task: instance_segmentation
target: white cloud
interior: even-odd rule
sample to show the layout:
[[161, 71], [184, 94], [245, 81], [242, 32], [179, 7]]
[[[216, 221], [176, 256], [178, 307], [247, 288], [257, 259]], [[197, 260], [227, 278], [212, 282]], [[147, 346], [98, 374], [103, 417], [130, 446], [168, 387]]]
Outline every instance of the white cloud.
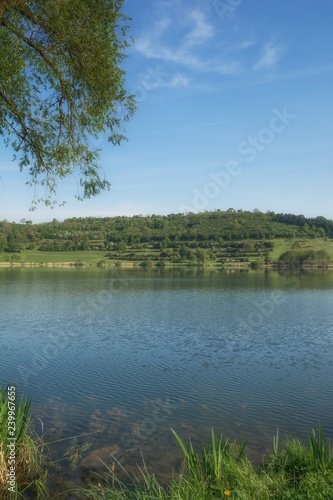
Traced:
[[272, 43], [268, 43], [263, 47], [262, 51], [262, 55], [257, 63], [255, 64], [254, 69], [260, 69], [269, 68], [276, 65], [277, 62], [281, 53], [281, 47]]
[[238, 48], [242, 50], [246, 49], [250, 47], [251, 47], [256, 44], [256, 42], [252, 40], [245, 40], [245, 41], [240, 43], [237, 47]]
[[215, 68], [218, 73], [226, 75], [231, 75], [236, 73], [239, 69], [239, 63], [235, 61], [233, 62], [232, 62], [224, 64], [216, 63]]
[[190, 11], [189, 16], [193, 23], [192, 28], [190, 32], [186, 37], [186, 43], [188, 47], [195, 46], [203, 44], [212, 37], [214, 36], [215, 30], [213, 26], [208, 23], [203, 12], [201, 12], [197, 9]]
[[177, 73], [177, 74], [173, 76], [171, 80], [165, 82], [160, 86], [173, 88], [178, 87], [185, 87], [189, 85], [190, 81], [190, 80], [186, 75], [179, 73]]
[[[136, 39], [135, 49], [145, 57], [157, 59], [176, 64], [200, 71], [209, 71], [221, 74], [231, 74], [237, 70], [237, 65], [234, 63], [223, 62], [220, 54], [216, 57], [211, 56], [217, 49], [216, 44], [211, 43], [212, 39], [215, 39], [216, 31], [213, 25], [209, 22], [205, 13], [197, 8], [181, 8], [181, 4], [175, 3], [163, 3], [163, 10], [160, 5], [159, 16], [150, 27], [150, 29]], [[166, 6], [168, 9], [166, 14]]]

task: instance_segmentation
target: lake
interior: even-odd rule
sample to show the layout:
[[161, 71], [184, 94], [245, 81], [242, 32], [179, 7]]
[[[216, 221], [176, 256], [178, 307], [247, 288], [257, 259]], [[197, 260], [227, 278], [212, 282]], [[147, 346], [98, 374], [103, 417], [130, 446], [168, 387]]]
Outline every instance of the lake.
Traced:
[[[0, 269], [1, 304], [0, 386], [15, 385], [19, 393], [32, 397], [32, 415], [42, 420], [46, 441], [58, 441], [50, 447], [55, 457], [62, 458], [66, 451], [76, 449], [76, 469], [71, 451], [61, 463], [65, 479], [77, 483], [85, 480], [95, 450], [117, 444], [118, 456], [125, 467], [134, 466], [141, 450], [149, 468], [162, 476], [181, 463], [181, 454], [170, 427], [186, 440], [190, 436], [195, 446], [208, 441], [211, 428], [232, 440], [247, 439], [250, 456], [256, 463], [272, 449], [272, 441], [278, 427], [281, 436], [287, 433], [303, 437], [320, 421], [326, 436], [333, 436], [333, 272], [321, 271], [296, 273], [288, 271], [218, 271], [198, 269], [137, 270], [88, 268], [84, 269]], [[84, 442], [90, 446], [89, 450], [82, 449]], [[42, 433], [39, 422], [35, 430]]]

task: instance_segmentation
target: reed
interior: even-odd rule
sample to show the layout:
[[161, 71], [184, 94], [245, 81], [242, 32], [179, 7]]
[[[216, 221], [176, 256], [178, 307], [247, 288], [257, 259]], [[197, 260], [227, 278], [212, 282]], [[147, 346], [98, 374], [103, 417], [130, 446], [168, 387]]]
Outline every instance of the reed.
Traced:
[[172, 430], [182, 450], [186, 461], [186, 466], [181, 473], [174, 474], [170, 484], [164, 488], [159, 484], [154, 475], [150, 474], [145, 464], [140, 471], [140, 477], [129, 477], [126, 485], [118, 481], [112, 469], [99, 484], [80, 491], [80, 498], [98, 500], [106, 499], [115, 500], [208, 500], [228, 498], [240, 500], [256, 499], [260, 500], [277, 499], [301, 500], [308, 498], [322, 500], [333, 499], [333, 468], [332, 449], [330, 441], [323, 439], [320, 423], [318, 436], [314, 430], [309, 434], [307, 444], [296, 438], [286, 438], [284, 446], [279, 450], [279, 436], [278, 431], [273, 442], [273, 451], [261, 467], [255, 468], [244, 455], [246, 443], [238, 444], [223, 440], [222, 436], [215, 436], [212, 429], [211, 442], [208, 446], [202, 446], [200, 455], [195, 451], [190, 440], [187, 444]]
[[10, 451], [8, 447], [9, 429], [8, 423], [11, 421], [11, 414], [8, 406], [7, 389], [0, 388], [0, 499], [5, 498], [18, 498], [23, 497], [23, 492], [28, 490], [36, 495], [36, 498], [45, 498], [46, 492], [45, 481], [47, 473], [42, 471], [42, 467], [44, 456], [44, 447], [39, 445], [40, 439], [32, 428], [30, 410], [31, 400], [22, 396], [15, 406], [15, 493], [10, 493], [8, 490]]
[[315, 465], [320, 464], [324, 466], [332, 461], [333, 455], [333, 451], [330, 438], [323, 440], [321, 425], [319, 421], [318, 438], [313, 428], [311, 434], [308, 435], [309, 445], [309, 457], [311, 462]]

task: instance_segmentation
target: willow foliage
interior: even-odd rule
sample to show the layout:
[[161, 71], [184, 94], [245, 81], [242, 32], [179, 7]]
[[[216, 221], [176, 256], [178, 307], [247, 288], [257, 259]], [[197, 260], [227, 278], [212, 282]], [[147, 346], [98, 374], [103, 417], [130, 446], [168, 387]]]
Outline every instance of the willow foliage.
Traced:
[[124, 87], [124, 71], [121, 67], [129, 42], [127, 35], [129, 18], [121, 12], [124, 0], [0, 0], [0, 132], [7, 146], [12, 146], [21, 170], [29, 170], [29, 184], [43, 184], [46, 194], [43, 200], [49, 205], [55, 193], [58, 180], [77, 172], [81, 188], [80, 198], [88, 198], [110, 187], [99, 164], [99, 152], [91, 144], [90, 138], [106, 133], [113, 144], [118, 145], [126, 138], [124, 134], [124, 123], [133, 115], [135, 108], [134, 96], [129, 95]]

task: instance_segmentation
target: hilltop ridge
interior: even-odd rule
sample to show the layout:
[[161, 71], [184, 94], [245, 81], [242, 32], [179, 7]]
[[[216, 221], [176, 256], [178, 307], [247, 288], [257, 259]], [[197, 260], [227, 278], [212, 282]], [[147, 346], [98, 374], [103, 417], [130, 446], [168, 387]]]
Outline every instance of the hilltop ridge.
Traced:
[[266, 213], [255, 210], [253, 212], [230, 209], [226, 211], [217, 210], [212, 212], [144, 216], [140, 215], [97, 218], [93, 217], [65, 219], [62, 223], [56, 220], [46, 223], [34, 224], [30, 221], [22, 220], [20, 224], [4, 221], [0, 222], [0, 249], [2, 261], [18, 260], [25, 261], [30, 257], [36, 262], [36, 254], [43, 255], [44, 261], [51, 260], [45, 255], [62, 254], [68, 255], [65, 260], [71, 260], [79, 254], [81, 259], [89, 253], [95, 252], [97, 260], [90, 261], [97, 263], [102, 259], [138, 262], [148, 260], [173, 264], [190, 263], [204, 263], [208, 261], [222, 265], [227, 261], [249, 263], [256, 261], [267, 263], [277, 261], [281, 254], [293, 250], [323, 251], [320, 258], [326, 260], [332, 255], [333, 221], [320, 216], [315, 218], [306, 218], [302, 215]]

